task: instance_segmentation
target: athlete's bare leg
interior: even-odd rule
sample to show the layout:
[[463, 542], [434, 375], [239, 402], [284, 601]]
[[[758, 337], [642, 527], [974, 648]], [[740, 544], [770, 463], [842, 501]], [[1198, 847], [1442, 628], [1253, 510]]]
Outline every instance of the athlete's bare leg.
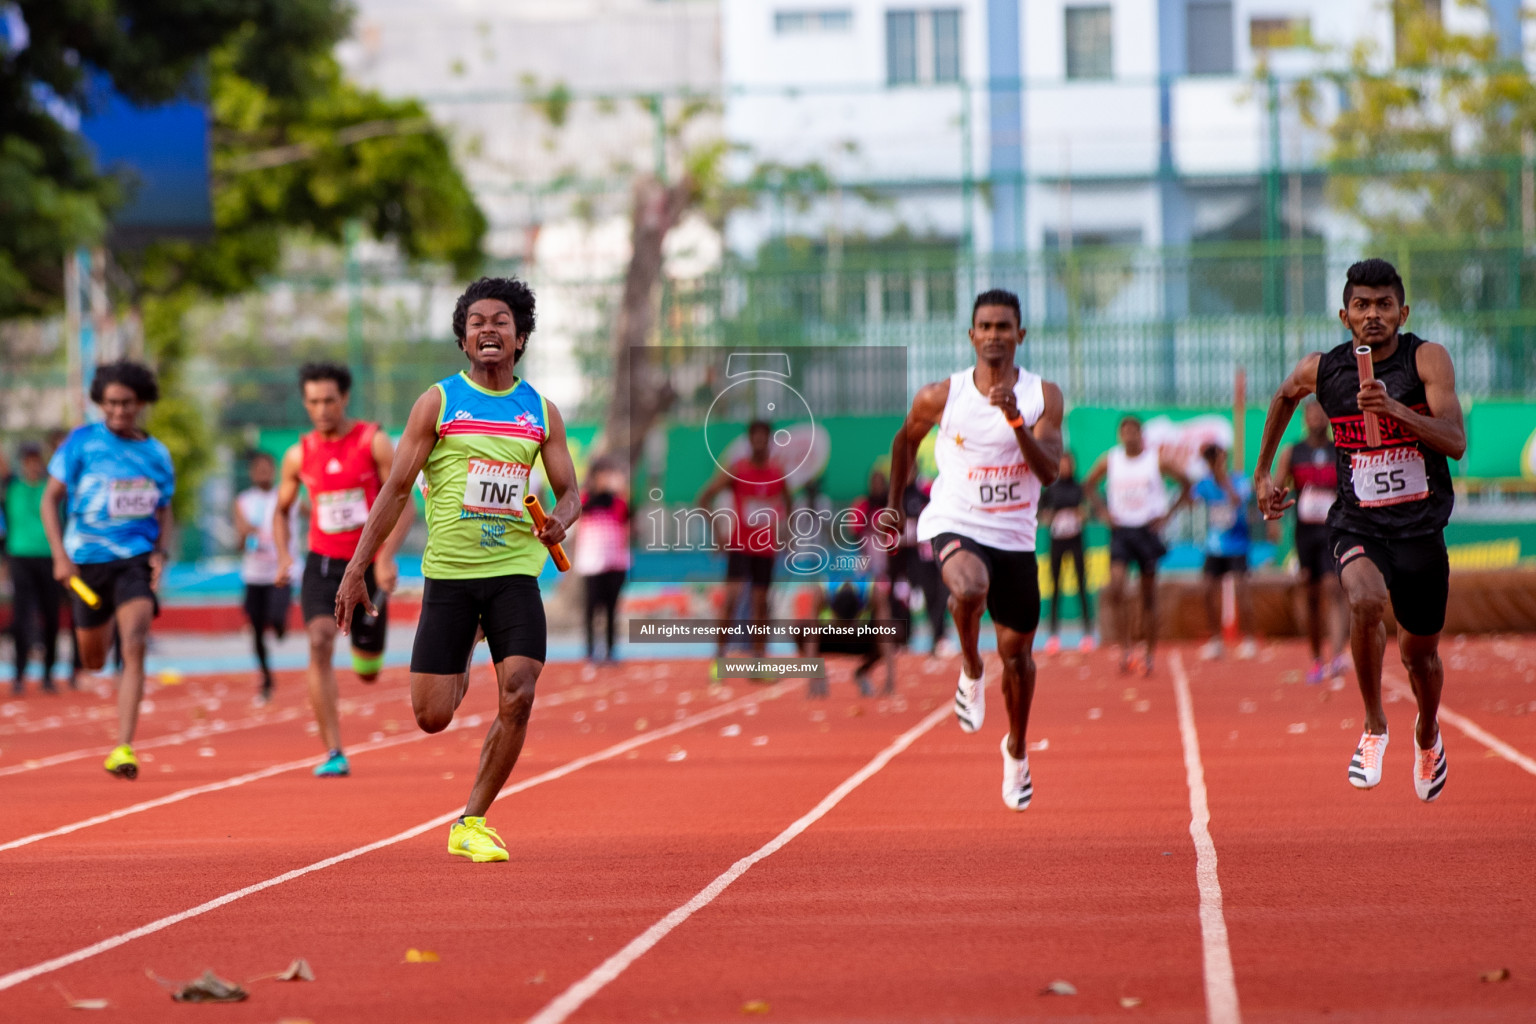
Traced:
[[950, 594], [948, 604], [959, 638], [965, 675], [971, 679], [980, 679], [985, 667], [979, 651], [980, 618], [985, 608], [990, 579], [985, 563], [974, 553], [961, 549], [944, 561], [941, 572], [942, 578]]
[[334, 619], [321, 614], [306, 624], [310, 653], [308, 672], [308, 687], [310, 704], [326, 750], [341, 749], [337, 687], [333, 665], [334, 650], [337, 631]]
[[1203, 598], [1208, 625], [1212, 637], [1219, 637], [1222, 631], [1221, 610], [1222, 600], [1221, 596], [1223, 576], [1209, 573], [1205, 573], [1204, 577]]
[[1438, 734], [1437, 716], [1444, 679], [1444, 667], [1438, 652], [1439, 633], [1427, 636], [1416, 635], [1399, 628], [1398, 635], [1399, 653], [1418, 705], [1418, 747], [1426, 750], [1432, 747]]
[[1127, 567], [1124, 562], [1112, 562], [1109, 579], [1101, 601], [1101, 627], [1105, 626], [1106, 612], [1110, 613], [1106, 616], [1112, 623], [1112, 628], [1105, 630], [1107, 639], [1111, 637], [1123, 648], [1128, 648], [1132, 640], [1130, 628], [1130, 621], [1126, 604]]
[[118, 607], [113, 620], [93, 628], [75, 630], [82, 666], [89, 671], [97, 671], [105, 665], [111, 649], [114, 633], [119, 634], [123, 666], [118, 682], [118, 744], [130, 744], [135, 733], [144, 686], [147, 640], [153, 616], [153, 602], [147, 598], [135, 598]]
[[[769, 598], [769, 587], [765, 585], [754, 585], [750, 588], [749, 603], [752, 618], [760, 624], [768, 619]], [[755, 656], [760, 658], [764, 656], [766, 651], [766, 641], [759, 639], [753, 642], [752, 649]]]
[[1002, 665], [1001, 686], [1004, 702], [1008, 712], [1010, 728], [1007, 747], [1009, 755], [1017, 759], [1024, 759], [1026, 749], [1026, 731], [1035, 688], [1036, 667], [1032, 654], [1034, 632], [1024, 633], [996, 624], [998, 651]]
[[1139, 589], [1142, 607], [1142, 629], [1148, 661], [1152, 658], [1158, 633], [1157, 584], [1156, 572], [1139, 572]]
[[[1340, 575], [1350, 611], [1350, 640], [1359, 688], [1364, 702], [1366, 731], [1374, 735], [1387, 732], [1387, 723], [1381, 697], [1381, 675], [1386, 641], [1385, 612], [1388, 600], [1388, 592], [1384, 579], [1379, 570], [1367, 557], [1357, 557], [1343, 567]], [[1438, 705], [1438, 685], [1435, 698]]]
[[1315, 662], [1322, 659], [1325, 605], [1322, 580], [1309, 577], [1305, 585], [1307, 632], [1310, 651]]
[[719, 619], [721, 634], [717, 639], [717, 657], [725, 657], [728, 646], [727, 636], [724, 631], [732, 625], [734, 621], [736, 608], [739, 604], [743, 588], [746, 584], [742, 581], [728, 581], [724, 584], [723, 595], [723, 603]]
[[[534, 700], [536, 683], [544, 662], [521, 656], [511, 656], [495, 664], [499, 693], [498, 712], [483, 743], [479, 768], [465, 811], [466, 817], [484, 816], [511, 773], [521, 753]], [[435, 732], [445, 728], [453, 714], [424, 721], [421, 706], [417, 705], [418, 721], [426, 731]], [[462, 699], [464, 688], [460, 687], [456, 693], [450, 690], [442, 696], [452, 698], [454, 706]], [[418, 692], [413, 675], [413, 704]]]

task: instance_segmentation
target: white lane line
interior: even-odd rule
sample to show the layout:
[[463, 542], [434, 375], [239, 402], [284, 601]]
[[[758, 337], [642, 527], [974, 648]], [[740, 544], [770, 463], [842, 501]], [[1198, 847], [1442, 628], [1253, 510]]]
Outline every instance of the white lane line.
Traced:
[[1210, 819], [1204, 774], [1188, 681], [1179, 651], [1175, 650], [1169, 656], [1190, 799], [1191, 821], [1189, 829], [1197, 854], [1196, 876], [1199, 893], [1199, 917], [1201, 925], [1204, 979], [1208, 1024], [1240, 1024], [1241, 1018], [1218, 874], [1216, 849], [1208, 828]]
[[[20, 847], [179, 802], [196, 796], [235, 788], [246, 784], [315, 765], [322, 759], [322, 754], [275, 765], [220, 781], [187, 788], [147, 801], [121, 808], [49, 830], [0, 843], [0, 852]], [[348, 749], [347, 753], [351, 756], [424, 740], [436, 734], [416, 732], [362, 744]], [[589, 695], [587, 687], [577, 687], [536, 699], [536, 707], [550, 707], [582, 699]], [[486, 718], [477, 714], [453, 721], [443, 733], [484, 724]]]
[[[1463, 733], [1529, 773], [1536, 775], [1536, 760], [1524, 754], [1509, 744], [1497, 738], [1466, 717], [1450, 709], [1442, 703], [1438, 711], [1438, 718], [1442, 721], [1451, 724]], [[1411, 702], [1415, 700], [1411, 687], [1395, 679], [1384, 679], [1385, 686]]]
[[833, 790], [809, 812], [794, 822], [768, 843], [739, 860], [691, 899], [668, 914], [531, 1017], [527, 1024], [560, 1024], [688, 918], [711, 902], [753, 866], [778, 851], [824, 816], [856, 788], [875, 774], [918, 738], [953, 713], [946, 703], [932, 712], [916, 725], [900, 736], [868, 763]]
[[[0, 992], [35, 978], [91, 958], [133, 941], [202, 915], [249, 896], [364, 855], [414, 838], [457, 819], [463, 810], [456, 809], [396, 834], [267, 879], [66, 954], [0, 976]], [[747, 706], [782, 695], [803, 684], [791, 684], [787, 691], [780, 682], [771, 690], [755, 693], [652, 731], [641, 734], [592, 754], [580, 757], [503, 789], [495, 799], [499, 800], [562, 778], [588, 766], [616, 757], [642, 746], [736, 712]]]

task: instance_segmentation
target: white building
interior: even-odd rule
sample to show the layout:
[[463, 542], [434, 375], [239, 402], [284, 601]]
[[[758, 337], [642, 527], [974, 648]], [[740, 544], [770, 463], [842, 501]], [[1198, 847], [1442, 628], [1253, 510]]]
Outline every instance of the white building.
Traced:
[[[756, 159], [823, 163], [842, 183], [879, 185], [889, 204], [855, 212], [839, 209], [836, 230], [879, 234], [903, 225], [913, 233], [945, 235], [982, 253], [1036, 250], [1095, 241], [1174, 246], [1202, 238], [1241, 237], [1254, 220], [1260, 177], [1274, 165], [1287, 171], [1312, 165], [1322, 140], [1308, 137], [1283, 93], [1273, 111], [1258, 72], [1265, 66], [1283, 80], [1318, 61], [1308, 41], [1347, 48], [1361, 40], [1378, 40], [1384, 65], [1392, 61], [1393, 20], [1386, 4], [1372, 0], [723, 0], [722, 35], [727, 135]], [[793, 219], [764, 210], [732, 226], [731, 246], [748, 252], [774, 231], [797, 226]], [[1523, 53], [1521, 0], [1489, 0], [1492, 25], [1508, 54]], [[1287, 203], [1287, 230], [1324, 231], [1313, 181], [1300, 203]], [[1480, 29], [1481, 14], [1446, 2], [1442, 16], [1450, 23]], [[833, 214], [824, 205], [801, 215], [800, 229], [823, 230]], [[1442, 0], [1422, 0], [1434, 11]]]

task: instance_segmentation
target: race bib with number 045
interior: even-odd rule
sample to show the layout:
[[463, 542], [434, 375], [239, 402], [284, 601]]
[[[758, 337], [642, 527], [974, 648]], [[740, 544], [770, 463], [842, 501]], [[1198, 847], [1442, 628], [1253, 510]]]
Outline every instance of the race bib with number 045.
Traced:
[[494, 516], [521, 519], [525, 517], [524, 502], [531, 465], [472, 457], [467, 460], [466, 480], [462, 508], [465, 515]]
[[360, 487], [337, 491], [323, 492], [316, 496], [315, 513], [320, 531], [327, 534], [335, 534], [351, 532], [362, 528], [366, 521], [369, 511], [364, 490]]
[[112, 480], [109, 485], [108, 506], [109, 515], [115, 519], [140, 519], [154, 515], [159, 505], [160, 491], [149, 478], [138, 477]]
[[1425, 464], [1422, 454], [1415, 448], [1405, 447], [1372, 452], [1358, 453], [1353, 456], [1351, 467], [1352, 485], [1361, 507], [1381, 507], [1427, 499], [1429, 491]]

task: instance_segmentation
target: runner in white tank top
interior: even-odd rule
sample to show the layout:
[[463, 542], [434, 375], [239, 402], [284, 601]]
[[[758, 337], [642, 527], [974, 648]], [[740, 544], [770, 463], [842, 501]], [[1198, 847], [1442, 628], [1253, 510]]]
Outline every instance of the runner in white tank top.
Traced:
[[1003, 802], [1014, 810], [1026, 809], [1033, 794], [1024, 738], [1036, 680], [1032, 648], [1041, 608], [1035, 553], [1036, 512], [1041, 486], [1054, 480], [1059, 468], [1063, 403], [1059, 387], [1013, 364], [1024, 335], [1017, 296], [1002, 290], [983, 292], [975, 301], [969, 335], [976, 353], [976, 365], [922, 388], [895, 440], [891, 456], [890, 505], [882, 514], [881, 531], [888, 548], [899, 543], [905, 513], [899, 499], [911, 478], [918, 446], [937, 427], [935, 453], [939, 474], [918, 523], [917, 538], [930, 541], [943, 576], [962, 649], [963, 664], [956, 694], [956, 713], [963, 731], [976, 732], [984, 718], [985, 678], [978, 642], [982, 611], [992, 613], [1002, 667], [1001, 682], [1011, 726], [1003, 744]]
[[[1100, 457], [1083, 483], [1090, 500], [1110, 523], [1110, 579], [1100, 605], [1110, 613], [1101, 617], [1101, 622], [1112, 621], [1120, 642], [1120, 670], [1128, 673], [1133, 667], [1143, 675], [1151, 675], [1157, 631], [1156, 577], [1158, 561], [1167, 552], [1160, 535], [1170, 515], [1190, 500], [1191, 482], [1157, 450], [1145, 447], [1140, 420], [1126, 415], [1119, 424], [1119, 444]], [[1141, 649], [1134, 652], [1129, 603], [1126, 592], [1128, 566], [1134, 563], [1139, 569], [1141, 609]], [[1175, 480], [1181, 488], [1177, 501], [1170, 507], [1165, 478]], [[1099, 497], [1099, 483], [1105, 484], [1105, 497]]]

